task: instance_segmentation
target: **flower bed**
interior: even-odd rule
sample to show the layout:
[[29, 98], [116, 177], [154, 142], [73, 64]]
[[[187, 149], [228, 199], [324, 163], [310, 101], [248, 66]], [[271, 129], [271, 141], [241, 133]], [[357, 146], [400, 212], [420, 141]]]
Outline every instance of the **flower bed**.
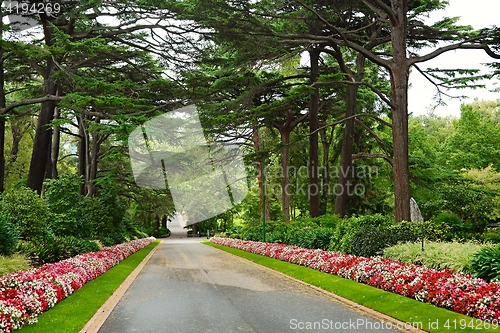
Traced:
[[406, 264], [390, 259], [378, 257], [368, 258], [339, 253], [320, 250], [314, 250], [280, 244], [246, 241], [237, 239], [211, 238], [213, 243], [231, 247], [300, 265], [376, 287], [384, 290], [402, 295], [470, 316], [495, 323], [499, 323], [500, 315], [500, 285], [496, 283], [488, 283], [483, 280], [449, 270], [440, 271], [413, 264]]
[[155, 238], [146, 238], [104, 248], [97, 252], [86, 253], [55, 263], [24, 271], [16, 272], [0, 277], [0, 332], [8, 333], [25, 325], [36, 322], [39, 314], [49, 309], [66, 297], [82, 287], [86, 283], [102, 274], [129, 256], [153, 242]]

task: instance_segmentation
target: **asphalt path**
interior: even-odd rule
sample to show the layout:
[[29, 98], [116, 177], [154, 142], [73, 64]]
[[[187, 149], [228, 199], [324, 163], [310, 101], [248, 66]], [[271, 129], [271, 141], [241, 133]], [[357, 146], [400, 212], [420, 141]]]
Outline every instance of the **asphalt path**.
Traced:
[[98, 333], [163, 332], [187, 333], [210, 332], [220, 333], [233, 332], [371, 332], [399, 332], [392, 329], [395, 325], [379, 319], [375, 319], [332, 299], [312, 288], [248, 261], [200, 243], [200, 238], [187, 238], [185, 232], [173, 229], [172, 237], [162, 240], [153, 255], [101, 327]]

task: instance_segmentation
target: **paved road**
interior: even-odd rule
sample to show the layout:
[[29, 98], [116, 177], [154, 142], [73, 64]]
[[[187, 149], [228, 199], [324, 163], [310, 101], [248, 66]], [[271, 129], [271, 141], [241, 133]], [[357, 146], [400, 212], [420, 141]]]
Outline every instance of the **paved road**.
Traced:
[[212, 332], [216, 333], [247, 332], [356, 332], [396, 332], [380, 322], [357, 312], [338, 303], [309, 287], [254, 264], [221, 251], [199, 243], [200, 239], [185, 237], [185, 232], [181, 235], [174, 230], [172, 237], [162, 241], [154, 254], [120, 301], [99, 331], [99, 333], [164, 332], [185, 333]]

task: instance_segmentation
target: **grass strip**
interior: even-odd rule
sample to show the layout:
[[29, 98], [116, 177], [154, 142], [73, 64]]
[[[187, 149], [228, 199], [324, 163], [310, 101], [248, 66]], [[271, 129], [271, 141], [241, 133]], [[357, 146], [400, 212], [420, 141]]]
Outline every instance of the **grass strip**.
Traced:
[[224, 251], [225, 251], [285, 274], [350, 300], [364, 306], [399, 320], [412, 326], [431, 333], [452, 332], [500, 332], [498, 326], [454, 312], [396, 294], [381, 290], [374, 287], [312, 269], [241, 250], [216, 244], [207, 241], [202, 243]]
[[14, 332], [25, 333], [46, 333], [50, 332], [65, 333], [78, 333], [94, 315], [97, 311], [133, 271], [144, 259], [161, 241], [157, 240], [133, 254], [97, 278], [87, 283], [79, 290], [75, 292], [49, 310], [38, 317], [38, 322], [34, 324], [25, 326]]

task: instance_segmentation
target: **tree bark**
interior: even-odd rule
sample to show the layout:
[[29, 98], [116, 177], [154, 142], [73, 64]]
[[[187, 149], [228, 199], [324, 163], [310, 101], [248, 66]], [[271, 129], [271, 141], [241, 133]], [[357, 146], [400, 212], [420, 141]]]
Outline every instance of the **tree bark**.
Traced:
[[280, 131], [282, 144], [284, 145], [281, 152], [281, 176], [282, 198], [282, 213], [284, 222], [287, 223], [290, 221], [290, 205], [289, 182], [289, 175], [288, 171], [289, 165], [289, 143], [290, 135], [289, 122], [287, 121], [288, 126], [284, 126], [282, 131]]
[[[310, 139], [309, 164], [309, 186], [308, 190], [309, 198], [309, 208], [311, 217], [319, 217], [319, 204], [320, 192], [318, 172], [319, 169], [318, 164], [318, 134], [317, 130], [319, 126], [318, 116], [319, 110], [319, 91], [318, 87], [314, 87], [313, 93], [311, 94], [309, 110], [310, 134], [309, 141]], [[319, 73], [319, 61], [320, 51], [316, 49], [309, 50], [311, 71], [310, 75], [310, 84], [313, 85], [317, 80]]]
[[[97, 178], [98, 162], [101, 140], [100, 136], [96, 131], [92, 135], [92, 146], [91, 150], [87, 152], [88, 163], [87, 168], [87, 172], [85, 181], [86, 187], [86, 196], [96, 196], [97, 192], [95, 181]], [[100, 118], [96, 118], [95, 121], [98, 125], [100, 122]], [[89, 145], [89, 141], [87, 144]]]
[[407, 58], [406, 41], [407, 20], [406, 15], [407, 10], [405, 1], [392, 0], [391, 3], [395, 18], [393, 22], [391, 37], [393, 57], [390, 70], [392, 93], [392, 100], [394, 107], [392, 110], [393, 132], [394, 189], [395, 199], [395, 218], [397, 222], [410, 220], [410, 196], [409, 173], [408, 146], [408, 90], [409, 62]]
[[[28, 177], [27, 186], [41, 194], [47, 163], [48, 155], [52, 137], [52, 131], [49, 126], [53, 118], [56, 101], [44, 101], [41, 105], [34, 141]], [[55, 64], [51, 55], [46, 58], [46, 67], [43, 86], [43, 95], [55, 95], [56, 91], [56, 87], [54, 75], [55, 69]], [[44, 28], [45, 42], [47, 46], [53, 46], [55, 37], [53, 30], [46, 18], [42, 19]]]
[[[349, 194], [347, 188], [353, 168], [352, 158], [353, 150], [354, 118], [350, 118], [345, 121], [342, 141], [340, 169], [337, 187], [335, 190], [337, 194], [335, 204], [335, 208], [334, 213], [342, 217], [346, 216], [349, 199]], [[346, 108], [345, 117], [351, 117], [355, 114], [358, 85], [348, 84], [347, 87]]]
[[84, 114], [78, 117], [79, 134], [78, 155], [78, 174], [83, 180], [80, 187], [80, 194], [85, 196], [85, 184], [86, 174], [87, 156], [87, 152], [86, 127], [85, 122], [86, 120]]
[[[6, 121], [4, 115], [0, 115], [0, 193], [4, 192], [5, 176], [5, 125]], [[4, 108], [6, 104], [5, 91], [4, 63], [3, 56], [3, 49], [0, 44], [0, 108]], [[1, 27], [0, 32], [1, 34]]]
[[[58, 178], [58, 174], [57, 165], [59, 156], [60, 136], [60, 128], [61, 127], [57, 126], [54, 128], [51, 149], [51, 163], [52, 169], [51, 167], [50, 177], [55, 179]], [[57, 106], [55, 109], [54, 119], [58, 119], [59, 117], [59, 109]]]
[[331, 145], [331, 141], [328, 140], [327, 136], [326, 129], [321, 129], [319, 133], [321, 139], [323, 151], [323, 161], [324, 173], [322, 185], [323, 191], [322, 189], [320, 204], [320, 214], [323, 215], [327, 213], [328, 199], [330, 192], [331, 194], [330, 183], [331, 182], [330, 175], [330, 168], [329, 170], [330, 160], [329, 162], [330, 155], [329, 153]]
[[[271, 221], [270, 211], [269, 200], [267, 196], [264, 204], [263, 202], [264, 194], [263, 173], [264, 175], [265, 170], [263, 170], [262, 162], [258, 158], [256, 163], [257, 171], [257, 175], [259, 190], [259, 206], [260, 212], [263, 212], [263, 203], [265, 208], [266, 221]], [[260, 130], [258, 126], [253, 126], [253, 143], [254, 149], [257, 153], [262, 151], [262, 143], [260, 135]]]

